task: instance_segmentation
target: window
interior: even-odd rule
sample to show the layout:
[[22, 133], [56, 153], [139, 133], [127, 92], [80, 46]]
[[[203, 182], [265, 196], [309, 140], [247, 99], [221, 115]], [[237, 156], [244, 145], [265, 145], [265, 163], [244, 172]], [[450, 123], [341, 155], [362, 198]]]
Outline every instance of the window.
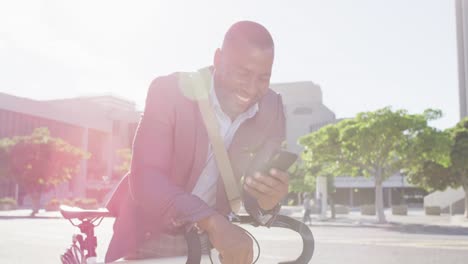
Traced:
[[313, 113], [313, 109], [308, 107], [300, 107], [296, 108], [293, 112], [294, 115], [309, 115]]

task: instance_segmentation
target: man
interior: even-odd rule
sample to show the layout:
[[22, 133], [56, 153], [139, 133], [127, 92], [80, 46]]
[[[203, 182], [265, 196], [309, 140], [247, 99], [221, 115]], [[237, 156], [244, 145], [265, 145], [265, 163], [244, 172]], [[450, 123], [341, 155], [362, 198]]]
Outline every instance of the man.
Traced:
[[[173, 256], [186, 254], [186, 246], [182, 233], [185, 227], [195, 226], [202, 230], [204, 236], [219, 253], [223, 263], [251, 263], [253, 258], [253, 242], [241, 228], [229, 222], [226, 217], [231, 210], [212, 150], [207, 132], [196, 100], [185, 92], [180, 83], [181, 72], [154, 79], [148, 91], [145, 109], [134, 139], [131, 170], [122, 180], [107, 206], [117, 217], [114, 226], [114, 233], [106, 255], [106, 263], [122, 257], [137, 258]], [[268, 225], [279, 210], [279, 203], [288, 191], [288, 175], [284, 171], [273, 170], [268, 173], [258, 173], [259, 168], [280, 148], [285, 136], [285, 120], [281, 97], [269, 89], [274, 53], [274, 44], [270, 33], [258, 23], [247, 21], [235, 23], [226, 33], [222, 47], [215, 52], [213, 66], [204, 70], [209, 76], [209, 100], [215, 114], [229, 157], [235, 177], [239, 180], [245, 176], [242, 186], [244, 207], [261, 225]]]

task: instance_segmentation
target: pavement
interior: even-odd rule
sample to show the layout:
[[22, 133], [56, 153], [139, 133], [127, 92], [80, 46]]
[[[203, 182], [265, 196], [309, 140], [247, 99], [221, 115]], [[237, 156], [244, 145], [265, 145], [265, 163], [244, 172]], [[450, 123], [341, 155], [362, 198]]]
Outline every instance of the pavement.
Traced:
[[[385, 209], [385, 214], [387, 223], [383, 224], [377, 223], [377, 216], [361, 215], [358, 209], [351, 210], [348, 214], [337, 214], [335, 219], [331, 219], [331, 212], [327, 211], [327, 218], [322, 218], [315, 214], [311, 214], [312, 221], [311, 226], [330, 226], [363, 227], [367, 226], [372, 227], [408, 226], [445, 227], [455, 227], [468, 228], [468, 219], [461, 215], [456, 215], [442, 214], [439, 216], [427, 216], [422, 208], [409, 208], [407, 216], [396, 215], [392, 215], [391, 209]], [[31, 210], [27, 209], [16, 209], [18, 210], [0, 211], [0, 219], [25, 218], [30, 218]], [[301, 206], [283, 206], [280, 213], [284, 215], [289, 216], [298, 220], [302, 220], [303, 214], [303, 210]], [[57, 211], [46, 211], [41, 209], [35, 218], [54, 218], [58, 219], [62, 218], [61, 214]], [[241, 209], [241, 213], [246, 213]]]
[[[331, 212], [327, 211], [327, 218], [321, 219], [317, 214], [311, 214], [312, 221], [311, 225], [320, 226], [367, 226], [382, 227], [399, 225], [398, 226], [408, 225], [410, 226], [417, 225], [424, 226], [457, 227], [468, 228], [468, 219], [461, 215], [456, 215], [442, 214], [439, 216], [431, 216], [425, 215], [424, 209], [420, 208], [408, 208], [408, 215], [404, 216], [398, 215], [392, 215], [391, 209], [385, 209], [385, 214], [387, 222], [386, 224], [381, 224], [377, 223], [377, 216], [361, 215], [358, 209], [353, 209], [347, 214], [337, 214], [335, 219], [331, 219]], [[303, 211], [301, 206], [283, 206], [281, 212], [283, 214], [302, 221]]]
[[[318, 219], [317, 215], [312, 215], [312, 222], [310, 226], [315, 239], [315, 247], [314, 256], [311, 263], [332, 264], [336, 263], [361, 264], [373, 263], [386, 264], [436, 264], [440, 263], [465, 264], [468, 257], [468, 228], [467, 221], [461, 216], [425, 216], [422, 209], [410, 209], [408, 216], [393, 216], [390, 211], [386, 211], [388, 223], [381, 225], [376, 223], [376, 216], [361, 216], [359, 212], [355, 210], [346, 215], [337, 215], [336, 219]], [[34, 219], [29, 216], [31, 211], [26, 209], [8, 211], [0, 211], [0, 263], [58, 263], [58, 257], [70, 243], [71, 235], [79, 231], [60, 216], [59, 212], [48, 212], [41, 210]], [[298, 256], [302, 248], [302, 244], [298, 236], [293, 232], [279, 228], [268, 229], [263, 227], [255, 228], [248, 226], [243, 226], [257, 238], [262, 250], [260, 263], [266, 263], [270, 264], [293, 259]], [[99, 239], [97, 252], [99, 257], [103, 258], [112, 234], [112, 225], [115, 219], [104, 219], [100, 227], [95, 230]], [[282, 210], [282, 214], [298, 219], [302, 219], [302, 207], [286, 206]]]

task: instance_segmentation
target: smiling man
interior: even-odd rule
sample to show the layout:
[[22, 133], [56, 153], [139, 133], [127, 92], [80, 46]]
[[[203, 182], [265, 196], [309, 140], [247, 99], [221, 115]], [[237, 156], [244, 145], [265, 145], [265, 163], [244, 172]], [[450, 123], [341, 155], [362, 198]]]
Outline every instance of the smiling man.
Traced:
[[[218, 251], [223, 263], [251, 263], [253, 258], [253, 243], [250, 237], [239, 227], [229, 222], [227, 217], [231, 209], [198, 104], [196, 100], [186, 94], [180, 84], [181, 72], [156, 78], [149, 88], [144, 112], [134, 140], [131, 170], [122, 180], [107, 206], [117, 217], [114, 226], [114, 234], [106, 255], [106, 263], [123, 257], [132, 259], [166, 257], [186, 255], [187, 248], [183, 233], [191, 227], [197, 227], [201, 233], [200, 237], [205, 253], [213, 246]], [[269, 88], [274, 55], [274, 44], [270, 33], [260, 24], [249, 21], [242, 21], [233, 25], [226, 34], [221, 48], [215, 51], [213, 66], [203, 70], [208, 76], [206, 83], [209, 94], [208, 98], [229, 156], [235, 178], [243, 190], [242, 197], [245, 209], [262, 225], [268, 225], [279, 210], [279, 203], [288, 192], [288, 176], [286, 172], [275, 170], [260, 174], [260, 169], [279, 149], [285, 137], [285, 120], [281, 97]], [[240, 184], [242, 176], [245, 180]]]

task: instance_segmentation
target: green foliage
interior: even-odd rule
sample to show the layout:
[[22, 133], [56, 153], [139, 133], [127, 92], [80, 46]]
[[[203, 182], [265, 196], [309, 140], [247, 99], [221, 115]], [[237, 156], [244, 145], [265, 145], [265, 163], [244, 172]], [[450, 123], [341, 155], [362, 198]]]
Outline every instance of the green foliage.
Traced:
[[[429, 191], [438, 190], [443, 190], [449, 187], [455, 188], [468, 186], [468, 118], [465, 118], [454, 127], [442, 132], [438, 132], [436, 136], [426, 142], [419, 141], [414, 146], [421, 150], [418, 152], [423, 154], [419, 156], [418, 162], [415, 163], [406, 170], [408, 176], [408, 180], [412, 183], [420, 186]], [[438, 152], [433, 150], [438, 148]]]
[[56, 210], [58, 210], [60, 205], [63, 205], [74, 206], [74, 204], [75, 204], [73, 200], [66, 199], [62, 199], [60, 200], [56, 198], [53, 198], [49, 200], [45, 206], [49, 211]]
[[48, 211], [57, 211], [59, 210], [60, 202], [58, 199], [54, 198], [50, 200], [49, 201], [45, 206], [45, 210]]
[[74, 206], [79, 207], [83, 209], [97, 209], [98, 207], [98, 203], [96, 199], [92, 198], [76, 198], [73, 200]]
[[62, 139], [51, 137], [47, 128], [37, 128], [31, 135], [13, 138], [8, 142], [7, 161], [8, 174], [22, 187], [31, 193], [39, 193], [68, 180], [77, 172], [80, 163], [83, 158], [89, 158], [89, 154], [69, 144]]
[[306, 192], [310, 192], [314, 190], [316, 181], [314, 176], [311, 172], [311, 170], [307, 169], [299, 159], [288, 171], [290, 176], [289, 185], [289, 191], [297, 193]]
[[[434, 141], [433, 136], [438, 134], [427, 125], [427, 121], [440, 116], [440, 111], [428, 110], [423, 114], [410, 115], [404, 110], [393, 111], [388, 107], [372, 112], [359, 113], [355, 118], [344, 120], [336, 124], [328, 125], [315, 132], [300, 138], [299, 142], [305, 147], [303, 158], [310, 168], [319, 167], [318, 174], [338, 176], [343, 175], [359, 176], [357, 175], [374, 176], [380, 172], [382, 180], [400, 171], [401, 168], [408, 164], [408, 159], [418, 157], [418, 148], [413, 147], [413, 141], [422, 141], [426, 143]], [[427, 151], [426, 155], [438, 156], [436, 151]], [[420, 148], [429, 146], [420, 143]], [[420, 140], [420, 135], [427, 136]]]
[[118, 173], [122, 175], [126, 173], [130, 170], [132, 156], [132, 152], [131, 149], [127, 148], [125, 148], [117, 150], [118, 157], [120, 158], [121, 163], [113, 169]]
[[426, 130], [417, 137], [419, 138], [414, 139], [411, 147], [407, 154], [408, 160], [412, 162], [408, 162], [403, 170], [403, 171], [407, 176], [408, 181], [423, 188], [428, 191], [443, 190], [452, 185], [455, 179], [454, 178], [450, 168], [451, 164], [450, 157], [450, 152], [452, 143], [450, 133], [446, 131]]
[[447, 168], [436, 162], [430, 161], [426, 161], [421, 164], [412, 168], [412, 170], [407, 172], [408, 181], [423, 188], [428, 191], [440, 190], [442, 191], [455, 182], [454, 176], [451, 172], [451, 168]]
[[379, 221], [384, 222], [382, 188], [382, 183], [386, 178], [399, 172], [404, 168], [420, 163], [421, 159], [437, 160], [442, 163], [448, 163], [444, 150], [447, 141], [446, 137], [436, 130], [428, 126], [428, 121], [441, 117], [441, 111], [429, 109], [422, 114], [409, 114], [404, 110], [393, 111], [388, 107], [371, 112], [359, 113], [355, 118], [344, 120], [336, 124], [332, 124], [324, 127], [315, 132], [304, 136], [299, 139], [299, 143], [305, 147], [302, 157], [307, 168], [314, 169], [316, 175], [331, 176], [341, 176], [345, 175], [352, 176], [374, 176], [376, 185], [376, 205], [379, 212]]
[[17, 204], [17, 203], [15, 199], [10, 197], [3, 197], [5, 198], [0, 198], [0, 204], [6, 204], [14, 206], [18, 205]]
[[453, 143], [450, 154], [450, 158], [452, 163], [452, 167], [456, 174], [458, 179], [458, 183], [465, 188], [465, 192], [468, 192], [468, 116], [462, 120], [452, 129], [450, 131], [452, 137]]
[[9, 159], [8, 154], [11, 148], [15, 143], [15, 140], [8, 138], [3, 138], [1, 139], [0, 140], [0, 181], [3, 180], [7, 179], [9, 175], [8, 162]]

